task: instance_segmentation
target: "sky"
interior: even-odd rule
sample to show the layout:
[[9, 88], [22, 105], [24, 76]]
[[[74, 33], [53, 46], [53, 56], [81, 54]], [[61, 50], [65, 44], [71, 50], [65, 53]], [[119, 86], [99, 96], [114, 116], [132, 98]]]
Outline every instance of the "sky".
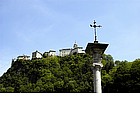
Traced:
[[37, 50], [42, 53], [51, 50], [55, 50], [59, 55], [59, 50], [65, 48], [72, 48], [75, 41], [76, 41], [78, 45], [83, 47], [85, 50], [88, 43], [94, 41], [94, 36], [93, 29], [88, 25], [92, 24], [95, 19], [97, 24], [103, 27], [97, 30], [98, 41], [101, 43], [108, 43], [109, 45], [105, 53], [111, 55], [116, 60], [125, 61], [123, 60], [131, 61], [140, 58], [139, 40], [140, 32], [140, 27], [139, 29], [140, 21], [139, 15], [140, 11], [140, 0], [0, 0], [0, 65], [0, 76], [10, 68], [12, 59], [24, 54], [31, 57], [32, 53]]

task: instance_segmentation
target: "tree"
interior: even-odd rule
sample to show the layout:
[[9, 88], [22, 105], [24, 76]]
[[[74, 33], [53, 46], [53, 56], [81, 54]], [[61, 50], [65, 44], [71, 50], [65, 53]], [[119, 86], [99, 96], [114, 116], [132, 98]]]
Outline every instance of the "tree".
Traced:
[[110, 74], [109, 74], [105, 72], [102, 76], [102, 92], [108, 93], [112, 91], [111, 90], [113, 87], [113, 79]]
[[64, 92], [63, 88], [64, 84], [64, 81], [62, 79], [58, 79], [54, 84], [54, 88], [55, 92]]
[[131, 92], [131, 81], [130, 77], [131, 79], [130, 71], [132, 63], [131, 62], [123, 61], [122, 61], [117, 68], [116, 73], [115, 73], [113, 78], [114, 80], [114, 85], [113, 83], [114, 89], [113, 87], [113, 92]]
[[9, 93], [13, 93], [14, 92], [14, 88], [12, 87], [6, 87], [6, 92]]
[[104, 71], [105, 69], [108, 74], [109, 72], [114, 66], [114, 61], [112, 56], [111, 55], [107, 55], [105, 54], [104, 53], [102, 62], [104, 67], [103, 68]]
[[3, 84], [0, 84], [0, 93], [6, 92], [6, 90], [3, 86]]
[[[0, 77], [0, 92], [69, 92], [93, 92], [93, 73], [92, 69], [93, 57], [87, 54], [81, 55], [78, 54], [69, 56], [61, 57], [48, 57], [40, 59], [24, 61], [20, 60], [15, 61], [11, 67], [7, 71], [4, 75]], [[114, 62], [112, 55], [103, 55], [102, 62], [104, 66], [102, 69], [102, 92], [139, 92], [140, 84], [140, 58], [132, 62], [122, 61], [118, 61], [118, 60]]]
[[130, 70], [131, 78], [131, 92], [140, 92], [140, 59], [136, 59], [133, 63], [132, 61], [132, 65]]

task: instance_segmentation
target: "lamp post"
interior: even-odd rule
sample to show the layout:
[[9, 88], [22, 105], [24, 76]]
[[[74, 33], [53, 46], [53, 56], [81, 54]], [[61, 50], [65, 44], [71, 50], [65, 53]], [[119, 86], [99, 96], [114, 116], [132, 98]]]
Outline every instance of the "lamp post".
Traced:
[[94, 24], [89, 26], [94, 28], [95, 38], [94, 43], [88, 43], [85, 51], [86, 53], [92, 55], [93, 57], [93, 66], [94, 82], [94, 92], [97, 93], [102, 93], [101, 82], [101, 69], [103, 66], [102, 62], [101, 64], [102, 56], [104, 52], [108, 46], [110, 44], [98, 43], [97, 38], [97, 33], [96, 28], [99, 27], [103, 27], [99, 25], [100, 26], [97, 26], [95, 21], [94, 19]]

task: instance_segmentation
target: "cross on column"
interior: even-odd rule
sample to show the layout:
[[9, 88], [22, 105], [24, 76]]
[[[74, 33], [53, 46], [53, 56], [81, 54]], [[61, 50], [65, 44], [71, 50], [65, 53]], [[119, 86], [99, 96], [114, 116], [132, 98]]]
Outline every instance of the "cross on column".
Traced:
[[99, 27], [99, 28], [103, 26], [99, 25], [97, 27], [95, 19], [93, 23], [95, 24], [92, 24], [94, 25], [90, 24], [90, 27], [93, 27], [94, 28], [95, 38], [95, 42], [97, 42], [97, 34], [96, 31], [97, 33], [96, 28]]

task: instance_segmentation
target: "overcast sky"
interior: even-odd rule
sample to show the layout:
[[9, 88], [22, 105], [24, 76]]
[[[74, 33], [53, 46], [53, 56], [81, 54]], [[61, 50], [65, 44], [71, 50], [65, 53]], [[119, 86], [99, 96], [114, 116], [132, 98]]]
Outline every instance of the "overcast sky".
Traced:
[[25, 54], [31, 56], [32, 52], [37, 50], [42, 53], [51, 49], [56, 50], [57, 54], [59, 53], [59, 49], [72, 47], [75, 41], [81, 46], [85, 49], [88, 42], [93, 42], [93, 30], [89, 26], [89, 24], [92, 24], [95, 19], [98, 25], [102, 25], [102, 28], [98, 29], [97, 32], [99, 42], [109, 43], [109, 47], [107, 49], [105, 53], [113, 56], [114, 60], [125, 60], [132, 61], [140, 57], [139, 41], [140, 31], [140, 20], [139, 16], [140, 12], [140, 0], [0, 0], [0, 57], [1, 55], [0, 64], [0, 75], [7, 71], [11, 64], [12, 58], [17, 58], [17, 56]]

